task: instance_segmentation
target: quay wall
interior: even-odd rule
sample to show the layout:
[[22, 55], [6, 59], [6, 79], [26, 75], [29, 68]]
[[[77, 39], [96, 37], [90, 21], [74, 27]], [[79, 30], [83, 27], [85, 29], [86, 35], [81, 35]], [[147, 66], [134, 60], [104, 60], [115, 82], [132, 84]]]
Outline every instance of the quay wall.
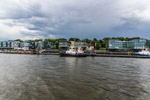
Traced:
[[[101, 54], [106, 55], [134, 55], [134, 53], [132, 52], [113, 52], [101, 50], [96, 50], [93, 52], [89, 51], [85, 51], [90, 55], [97, 55]], [[39, 54], [39, 52], [40, 51], [32, 50], [23, 50], [25, 51], [21, 50], [3, 50], [5, 51], [1, 51], [1, 53], [5, 53], [16, 54]], [[53, 54], [59, 54], [60, 51], [56, 49], [57, 50], [43, 50], [40, 54], [46, 54], [44, 55]]]
[[[88, 56], [99, 57], [113, 57], [128, 58], [146, 58], [150, 59], [150, 56], [142, 56], [136, 55], [132, 52], [112, 52], [108, 51], [96, 50], [95, 53], [90, 53], [92, 52], [88, 51], [87, 50]], [[34, 50], [23, 51], [15, 50], [4, 50], [6, 51], [2, 51], [1, 53], [10, 54], [33, 54], [48, 55], [59, 55], [59, 50], [51, 50], [45, 51], [41, 53], [38, 53]]]
[[[112, 55], [134, 55], [134, 52], [117, 52], [109, 51], [99, 50], [95, 50], [93, 54], [99, 54]], [[91, 54], [90, 51], [87, 51], [88, 54]]]

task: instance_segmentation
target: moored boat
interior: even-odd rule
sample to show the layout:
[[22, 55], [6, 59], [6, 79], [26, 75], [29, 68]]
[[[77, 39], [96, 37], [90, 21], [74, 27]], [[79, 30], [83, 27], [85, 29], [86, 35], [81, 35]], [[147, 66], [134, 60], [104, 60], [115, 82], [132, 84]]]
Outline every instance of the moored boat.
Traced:
[[144, 49], [143, 50], [138, 52], [137, 54], [141, 56], [150, 56], [150, 49], [148, 48]]
[[87, 52], [86, 54], [83, 49], [79, 47], [77, 48], [71, 47], [64, 53], [60, 53], [60, 56], [63, 57], [86, 57], [87, 56]]

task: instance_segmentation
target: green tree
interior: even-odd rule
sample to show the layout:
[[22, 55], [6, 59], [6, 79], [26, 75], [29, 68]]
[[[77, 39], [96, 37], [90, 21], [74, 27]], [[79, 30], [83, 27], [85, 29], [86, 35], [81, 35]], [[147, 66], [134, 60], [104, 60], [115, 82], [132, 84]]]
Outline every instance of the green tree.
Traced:
[[46, 39], [43, 41], [48, 42], [55, 42], [55, 39]]
[[66, 41], [68, 40], [64, 38], [60, 38], [56, 40], [62, 41]]
[[37, 40], [33, 40], [36, 42], [42, 41], [42, 39], [35, 39]]
[[104, 38], [100, 41], [102, 41], [102, 48], [106, 48], [108, 41], [112, 38], [108, 37], [105, 37], [107, 38]]
[[93, 41], [87, 38], [86, 39], [82, 39], [82, 41], [84, 41], [90, 44], [90, 43]]
[[69, 41], [79, 41], [81, 39], [77, 38], [70, 38]]
[[23, 40], [19, 39], [14, 40], [16, 41], [23, 42]]
[[93, 38], [93, 42], [94, 40], [95, 42], [99, 40], [95, 39], [97, 38]]
[[59, 41], [57, 39], [54, 44], [54, 49], [58, 49], [59, 47]]

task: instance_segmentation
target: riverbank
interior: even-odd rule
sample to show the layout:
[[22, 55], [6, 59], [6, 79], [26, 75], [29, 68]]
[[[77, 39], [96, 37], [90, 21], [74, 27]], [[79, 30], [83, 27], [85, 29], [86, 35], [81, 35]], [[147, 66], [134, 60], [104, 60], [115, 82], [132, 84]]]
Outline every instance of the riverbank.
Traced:
[[[117, 52], [103, 51], [99, 51], [101, 50], [97, 51], [96, 50], [95, 54], [90, 54], [90, 52], [86, 52], [88, 53], [88, 57], [111, 57], [126, 58], [148, 58], [149, 60], [150, 56], [144, 56], [134, 55], [134, 53], [132, 52]], [[58, 55], [59, 57], [59, 51], [57, 50], [52, 50], [50, 51], [46, 51], [42, 53], [38, 53], [31, 51], [33, 52], [30, 51], [26, 52], [28, 51], [24, 52], [23, 51], [11, 52], [3, 52], [1, 53], [8, 54], [23, 54], [27, 55], [25, 54], [30, 55], [37, 55], [35, 54], [42, 55]]]

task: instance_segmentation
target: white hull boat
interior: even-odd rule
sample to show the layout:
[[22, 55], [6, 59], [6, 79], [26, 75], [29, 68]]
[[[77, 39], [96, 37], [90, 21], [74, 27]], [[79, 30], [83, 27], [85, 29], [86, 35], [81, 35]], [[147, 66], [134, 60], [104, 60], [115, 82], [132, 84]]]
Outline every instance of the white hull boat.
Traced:
[[141, 56], [150, 56], [150, 50], [147, 48], [143, 50], [138, 52], [137, 54], [139, 54]]
[[60, 53], [60, 56], [67, 57], [86, 57], [87, 55], [88, 54], [83, 51], [85, 50], [81, 50], [83, 49], [78, 47], [79, 48], [70, 47], [72, 48], [68, 48], [70, 49], [68, 50], [64, 53]]

